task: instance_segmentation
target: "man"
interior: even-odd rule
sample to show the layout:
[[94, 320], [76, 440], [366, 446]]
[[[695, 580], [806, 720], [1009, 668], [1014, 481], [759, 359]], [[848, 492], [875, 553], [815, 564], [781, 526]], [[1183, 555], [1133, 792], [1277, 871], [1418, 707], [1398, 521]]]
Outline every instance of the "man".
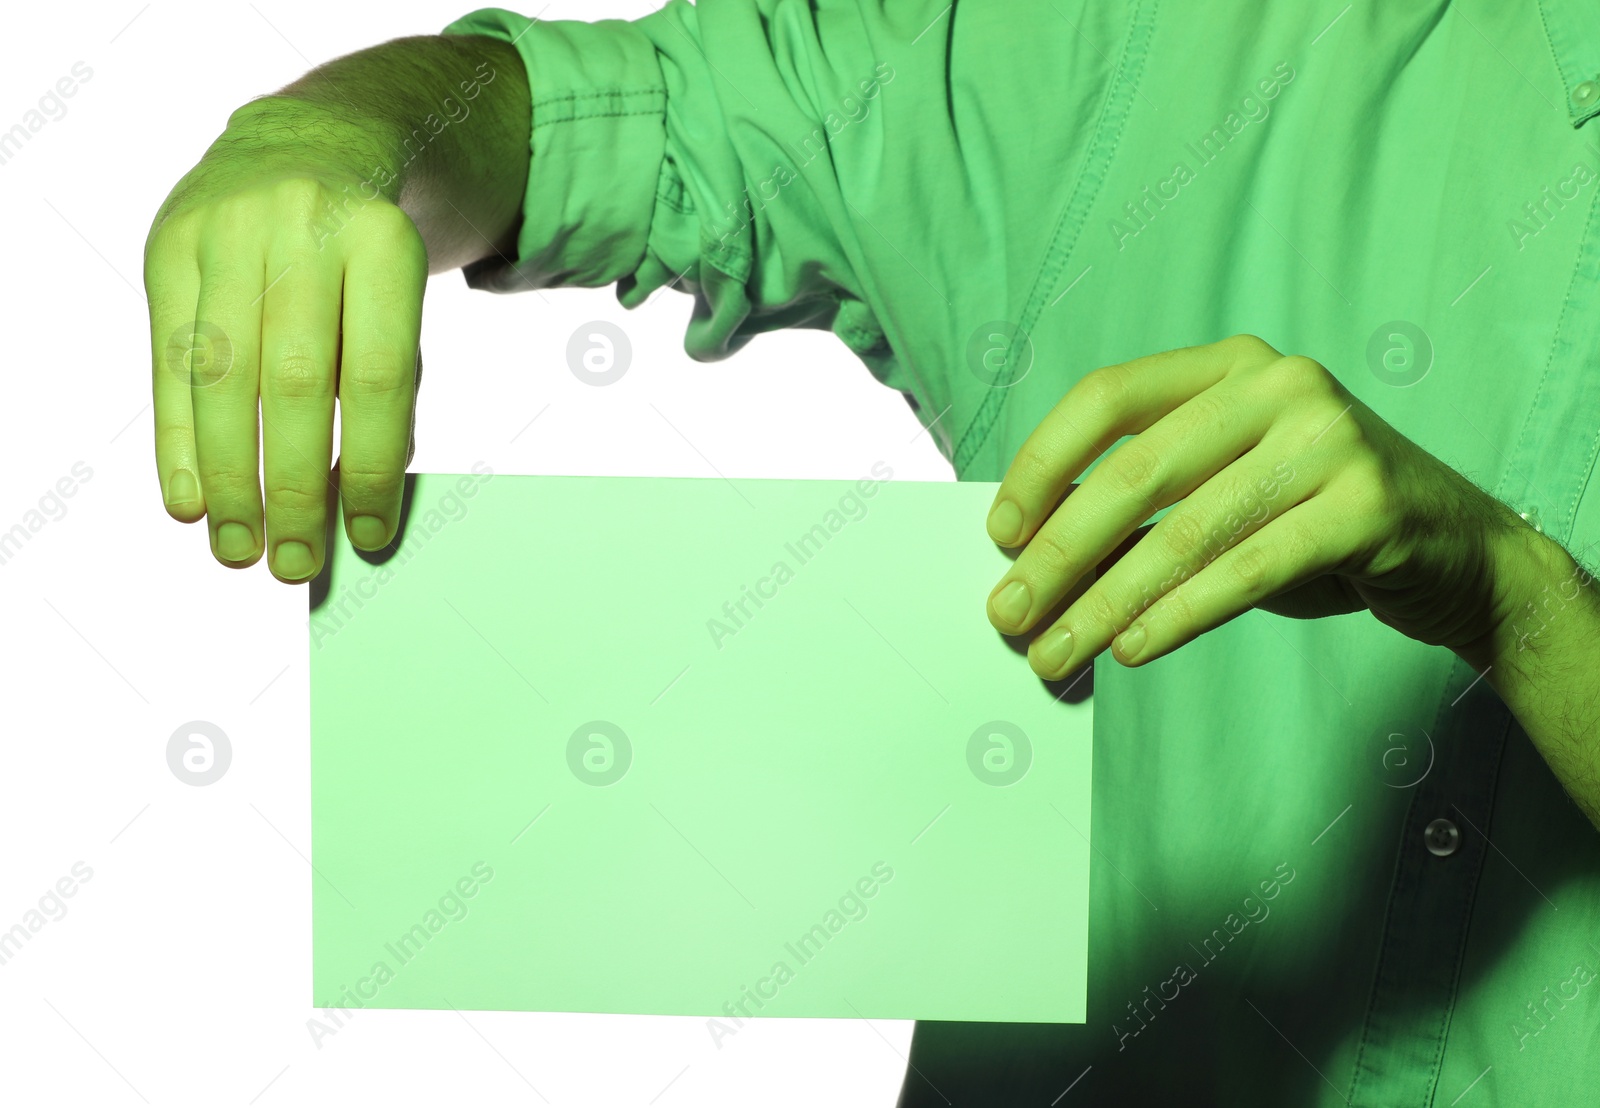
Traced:
[[[984, 603], [997, 629], [1030, 637], [1029, 665], [1052, 680], [1097, 659], [1089, 1010], [1084, 1026], [918, 1024], [901, 1105], [1126, 1103], [1572, 1104], [1600, 1082], [1600, 602], [1581, 556], [1600, 536], [1600, 273], [1600, 25], [1574, 0], [1312, 4], [888, 0], [672, 0], [640, 21], [538, 23], [498, 8], [339, 60], [244, 108], [159, 212], [147, 247], [160, 479], [173, 517], [207, 522], [215, 557], [303, 581], [319, 569], [334, 385], [344, 411], [339, 475], [347, 535], [370, 550], [393, 535], [407, 453], [424, 275], [461, 266], [473, 288], [613, 284], [628, 307], [674, 280], [699, 300], [685, 347], [702, 360], [730, 355], [757, 331], [827, 326], [921, 413], [961, 480], [1003, 480], [987, 528], [1021, 555]], [[168, 341], [191, 330], [225, 338], [231, 357], [170, 373]], [[258, 396], [264, 444], [265, 514], [254, 459]]]

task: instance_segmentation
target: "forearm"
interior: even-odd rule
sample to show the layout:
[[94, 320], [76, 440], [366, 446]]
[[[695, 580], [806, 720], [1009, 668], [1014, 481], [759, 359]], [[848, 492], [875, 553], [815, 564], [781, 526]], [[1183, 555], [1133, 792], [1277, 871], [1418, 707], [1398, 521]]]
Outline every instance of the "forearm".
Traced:
[[403, 208], [417, 226], [427, 246], [430, 273], [454, 269], [488, 255], [512, 252], [525, 190], [529, 156], [530, 98], [524, 63], [513, 45], [484, 36], [442, 35], [398, 39], [329, 61], [273, 94], [247, 103], [230, 116], [229, 131], [267, 142], [316, 132], [324, 118], [331, 134], [357, 134], [362, 139], [349, 145], [350, 168], [362, 178], [341, 211], [328, 213], [328, 226], [335, 229], [358, 215], [362, 202], [381, 197]]
[[1485, 680], [1495, 688], [1562, 784], [1595, 826], [1600, 829], [1600, 590], [1593, 577], [1558, 544], [1528, 527], [1510, 538], [1504, 565], [1514, 584], [1512, 609], [1480, 656], [1466, 658], [1481, 670], [1489, 665]]

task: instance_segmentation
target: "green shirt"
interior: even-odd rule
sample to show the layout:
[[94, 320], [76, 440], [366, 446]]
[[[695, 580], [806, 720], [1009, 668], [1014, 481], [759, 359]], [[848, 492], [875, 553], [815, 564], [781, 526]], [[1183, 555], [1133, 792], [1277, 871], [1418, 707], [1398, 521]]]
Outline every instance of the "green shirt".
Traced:
[[[1278, 4], [1133, 0], [882, 0], [671, 0], [639, 21], [537, 23], [497, 8], [472, 13], [446, 30], [515, 39], [533, 86], [531, 168], [517, 257], [467, 267], [469, 285], [498, 291], [612, 283], [630, 308], [670, 281], [697, 298], [685, 348], [699, 360], [728, 356], [758, 331], [829, 327], [882, 383], [905, 394], [962, 480], [998, 481], [1023, 438], [1077, 379], [1096, 367], [1245, 332], [1317, 361], [1398, 430], [1538, 523], [1583, 560], [1600, 530], [1600, 225], [1600, 17], [1580, 0]], [[918, 1023], [902, 1105], [1150, 1103], [1427, 1105], [1572, 1104], [1600, 1098], [1600, 841], [1491, 688], [1449, 651], [1406, 639], [1365, 612], [1306, 622], [1252, 610], [1162, 659], [1129, 671], [1104, 654], [1096, 661], [1089, 1013], [1085, 1025]]]

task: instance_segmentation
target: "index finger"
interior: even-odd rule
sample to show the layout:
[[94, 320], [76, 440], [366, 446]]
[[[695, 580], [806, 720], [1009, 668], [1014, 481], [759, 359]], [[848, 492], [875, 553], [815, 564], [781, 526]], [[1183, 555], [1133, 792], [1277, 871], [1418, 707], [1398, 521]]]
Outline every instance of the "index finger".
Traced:
[[428, 273], [427, 251], [408, 216], [400, 209], [374, 208], [367, 230], [372, 238], [359, 238], [348, 257], [343, 310], [343, 333], [338, 392], [341, 417], [339, 468], [346, 534], [356, 548], [377, 550], [389, 543], [398, 525], [406, 471], [413, 445], [422, 307]]
[[1172, 410], [1215, 385], [1237, 367], [1276, 360], [1282, 355], [1264, 341], [1251, 335], [1238, 335], [1209, 344], [1175, 349], [1096, 369], [1079, 380], [1030, 434], [1018, 450], [1000, 484], [985, 524], [990, 537], [1001, 546], [1018, 546], [1030, 540], [1086, 467], [1122, 437], [1142, 432]]

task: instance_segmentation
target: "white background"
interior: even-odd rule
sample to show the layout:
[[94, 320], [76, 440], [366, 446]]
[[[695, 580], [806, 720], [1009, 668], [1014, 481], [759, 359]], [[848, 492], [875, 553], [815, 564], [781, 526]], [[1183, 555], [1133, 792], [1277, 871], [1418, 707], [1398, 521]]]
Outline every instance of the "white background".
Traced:
[[[0, 85], [0, 131], [11, 127], [80, 60], [94, 75], [0, 172], [6, 362], [0, 532], [12, 527], [80, 461], [93, 475], [0, 571], [7, 721], [0, 779], [0, 932], [19, 922], [81, 860], [94, 874], [0, 971], [0, 1101], [13, 1104], [283, 1105], [484, 1103], [575, 1105], [893, 1105], [912, 1028], [906, 1022], [759, 1020], [716, 1048], [701, 1018], [362, 1010], [318, 1046], [311, 1036], [307, 588], [275, 582], [264, 565], [229, 571], [210, 557], [203, 525], [183, 526], [164, 514], [153, 457], [148, 326], [141, 276], [141, 248], [157, 205], [240, 104], [333, 57], [404, 34], [435, 33], [471, 5], [310, 3], [303, 0], [177, 4], [128, 2], [10, 7]], [[480, 458], [498, 473], [764, 477], [854, 479], [885, 458], [900, 480], [950, 480], [949, 469], [900, 396], [878, 384], [833, 335], [811, 331], [768, 334], [723, 364], [697, 365], [681, 352], [690, 298], [670, 290], [630, 314], [607, 288], [500, 296], [469, 291], [458, 272], [434, 276], [427, 293], [416, 471], [465, 472]], [[595, 318], [622, 324], [635, 349], [628, 375], [604, 389], [578, 382], [564, 360], [573, 330]], [[167, 738], [188, 720], [212, 721], [229, 736], [234, 761], [219, 782], [201, 788], [180, 782], [166, 764]], [[551, 4], [543, 19], [638, 18], [646, 3]]]

